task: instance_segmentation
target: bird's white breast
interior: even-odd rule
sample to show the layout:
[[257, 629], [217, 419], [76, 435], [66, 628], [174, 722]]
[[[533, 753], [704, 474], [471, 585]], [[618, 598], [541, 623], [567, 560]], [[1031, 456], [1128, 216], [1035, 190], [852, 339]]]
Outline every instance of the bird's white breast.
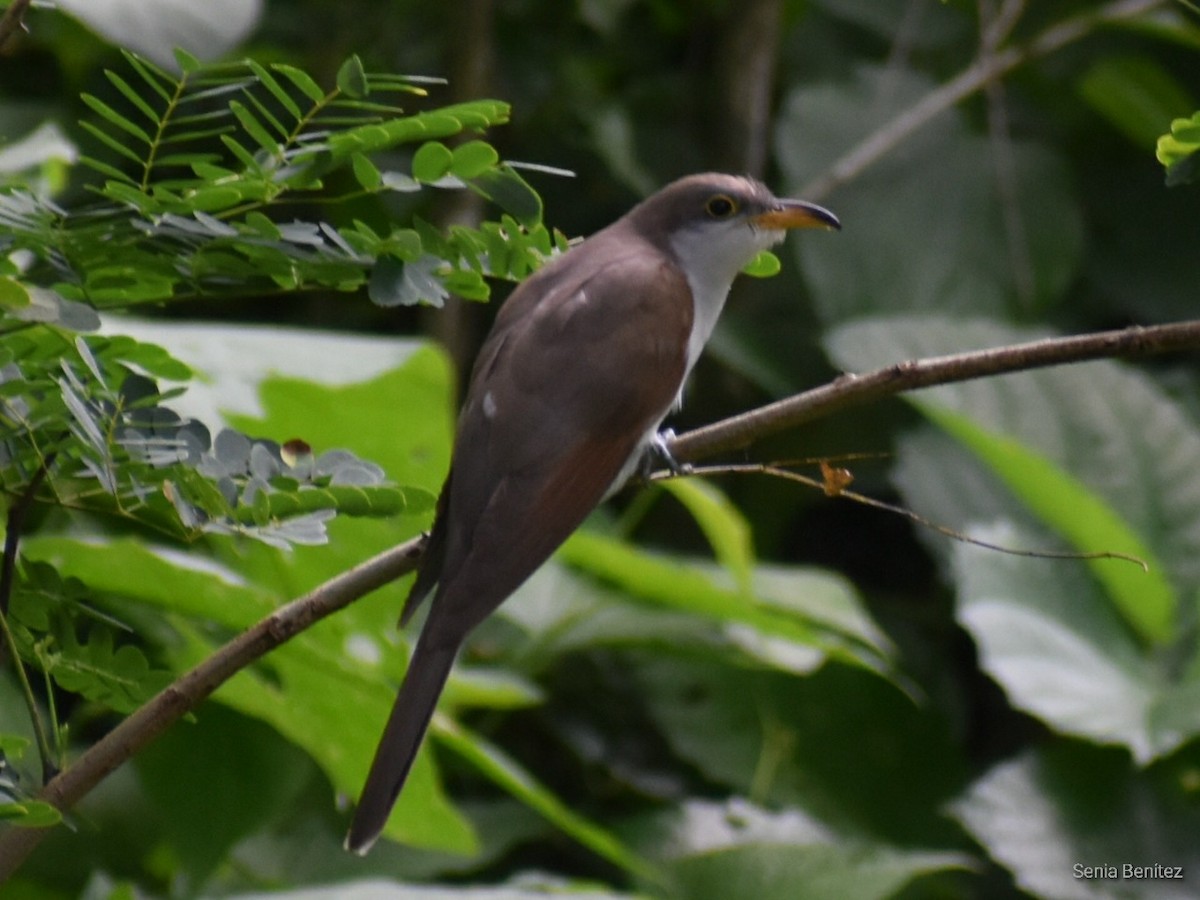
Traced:
[[718, 226], [685, 230], [672, 237], [672, 248], [686, 276], [693, 298], [694, 312], [692, 328], [688, 343], [685, 380], [711, 336], [724, 305], [733, 281], [739, 272], [761, 251], [777, 243], [784, 235], [783, 231], [755, 229], [744, 223], [736, 223], [723, 234], [712, 233]]

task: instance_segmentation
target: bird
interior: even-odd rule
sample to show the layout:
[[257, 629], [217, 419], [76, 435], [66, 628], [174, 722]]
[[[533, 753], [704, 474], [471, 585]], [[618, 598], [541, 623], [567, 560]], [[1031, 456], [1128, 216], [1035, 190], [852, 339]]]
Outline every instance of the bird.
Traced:
[[459, 649], [471, 631], [501, 605], [567, 538], [605, 498], [618, 490], [655, 448], [666, 451], [659, 429], [668, 413], [682, 402], [683, 385], [713, 330], [735, 277], [762, 251], [780, 242], [789, 228], [841, 228], [834, 213], [807, 201], [777, 198], [757, 179], [720, 173], [684, 176], [647, 197], [615, 222], [558, 255], [517, 286], [502, 305], [476, 359], [458, 419], [450, 469], [438, 499], [434, 521], [400, 619], [402, 628], [431, 594], [429, 609], [367, 778], [345, 842], [346, 849], [364, 856], [380, 835], [411, 768]]

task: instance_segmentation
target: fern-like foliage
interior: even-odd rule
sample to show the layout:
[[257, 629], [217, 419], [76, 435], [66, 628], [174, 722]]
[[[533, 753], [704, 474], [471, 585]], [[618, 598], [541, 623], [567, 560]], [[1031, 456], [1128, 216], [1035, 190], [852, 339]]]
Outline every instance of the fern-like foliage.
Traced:
[[[383, 516], [429, 508], [434, 498], [421, 488], [391, 483], [380, 467], [337, 448], [310, 448], [301, 440], [256, 437], [182, 418], [170, 406], [194, 374], [162, 348], [127, 337], [97, 334], [102, 315], [122, 308], [208, 296], [228, 298], [314, 289], [360, 290], [381, 304], [439, 302], [449, 292], [483, 300], [489, 293], [485, 277], [520, 278], [565, 241], [542, 226], [540, 198], [479, 134], [508, 120], [507, 104], [485, 99], [410, 114], [398, 104], [424, 95], [421, 79], [365, 72], [356, 57], [348, 60], [329, 89], [296, 67], [249, 62], [205, 66], [180, 53], [178, 75], [128, 53], [123, 72], [106, 71], [112, 94], [83, 97], [93, 117], [81, 124], [96, 144], [75, 174], [94, 173], [81, 202], [55, 201], [32, 182], [0, 184], [0, 513], [8, 546], [0, 580], [0, 659], [14, 655], [18, 672], [41, 671], [45, 686], [124, 713], [145, 700], [169, 675], [152, 664], [154, 639], [97, 611], [87, 585], [59, 577], [53, 567], [20, 559], [18, 541], [44, 522], [86, 520], [185, 543], [213, 535], [240, 535], [278, 547], [324, 542], [328, 520], [337, 514]], [[442, 231], [417, 218], [382, 230], [348, 215], [349, 202], [371, 193], [472, 189], [500, 206], [499, 220]], [[0, 728], [0, 818], [45, 825], [53, 812], [10, 778], [6, 767], [28, 743]], [[45, 766], [60, 729], [53, 724], [36, 741]]]
[[[437, 140], [506, 122], [508, 106], [486, 99], [408, 115], [395, 100], [424, 94], [418, 78], [365, 72], [354, 56], [343, 65], [333, 88], [323, 89], [304, 71], [282, 64], [266, 67], [254, 61], [206, 66], [180, 52], [178, 76], [127, 52], [128, 72], [105, 72], [120, 103], [84, 95], [96, 118], [81, 124], [102, 150], [81, 160], [103, 179], [89, 188], [94, 200], [70, 211], [15, 184], [0, 195], [0, 402], [0, 491], [15, 498], [44, 471], [37, 500], [131, 519], [179, 539], [193, 539], [205, 533], [237, 531], [274, 543], [323, 540], [323, 521], [336, 512], [378, 516], [421, 507], [429, 497], [386, 484], [383, 472], [345, 453], [309, 455], [228, 431], [214, 437], [204, 424], [182, 420], [165, 406], [172, 392], [160, 390], [157, 380], [187, 382], [192, 373], [160, 349], [125, 338], [81, 337], [99, 325], [97, 311], [206, 295], [234, 295], [315, 288], [361, 289], [384, 303], [437, 302], [450, 291], [472, 297], [487, 297], [486, 274], [518, 279], [552, 251], [555, 241], [541, 223], [540, 199], [483, 139], [448, 147]], [[337, 213], [342, 202], [369, 192], [422, 190], [431, 187], [480, 191], [508, 210], [499, 221], [443, 233], [419, 219], [382, 233], [361, 222], [288, 219], [280, 211], [315, 207]], [[371, 158], [416, 143], [408, 173], [381, 169]], [[340, 169], [347, 188], [337, 194], [324, 188]]]
[[[496, 100], [476, 100], [409, 115], [395, 100], [425, 93], [417, 79], [366, 73], [354, 56], [341, 68], [335, 87], [325, 90], [299, 68], [281, 64], [266, 67], [254, 61], [206, 66], [179, 52], [180, 75], [171, 74], [128, 52], [128, 73], [105, 72], [121, 103], [89, 95], [82, 97], [97, 118], [80, 123], [101, 150], [81, 160], [104, 179], [92, 188], [98, 202], [71, 212], [17, 188], [0, 193], [0, 249], [28, 253], [22, 279], [102, 310], [204, 295], [325, 288], [351, 291], [369, 283], [372, 298], [382, 303], [440, 302], [450, 292], [481, 300], [489, 295], [484, 275], [520, 279], [560, 242], [541, 225], [541, 201], [520, 175], [483, 140], [471, 140], [451, 149], [439, 140], [506, 123], [509, 106]], [[358, 220], [346, 226], [280, 215], [307, 200], [332, 210], [352, 196], [389, 191], [414, 192], [430, 187], [474, 190], [501, 206], [506, 215], [477, 229], [455, 227], [446, 235], [419, 220], [383, 233]], [[371, 158], [416, 143], [410, 172], [381, 170]], [[325, 187], [344, 170], [354, 186], [337, 195]]]

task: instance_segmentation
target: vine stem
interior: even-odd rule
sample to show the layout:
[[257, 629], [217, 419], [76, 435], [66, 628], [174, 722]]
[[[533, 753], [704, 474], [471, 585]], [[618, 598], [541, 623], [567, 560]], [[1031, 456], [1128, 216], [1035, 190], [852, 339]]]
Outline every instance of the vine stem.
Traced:
[[[756, 439], [847, 408], [916, 389], [1024, 370], [1108, 357], [1134, 357], [1187, 350], [1200, 350], [1200, 320], [1058, 338], [900, 363], [862, 375], [846, 374], [823, 386], [676, 437], [668, 446], [678, 461], [692, 461], [744, 446]], [[342, 574], [279, 609], [223, 646], [116, 726], [45, 786], [38, 798], [67, 811], [103, 779], [203, 701], [230, 677], [321, 619], [415, 569], [423, 550], [423, 538], [416, 538], [379, 555]], [[10, 877], [50, 830], [47, 828], [13, 828], [0, 834], [0, 884]]]

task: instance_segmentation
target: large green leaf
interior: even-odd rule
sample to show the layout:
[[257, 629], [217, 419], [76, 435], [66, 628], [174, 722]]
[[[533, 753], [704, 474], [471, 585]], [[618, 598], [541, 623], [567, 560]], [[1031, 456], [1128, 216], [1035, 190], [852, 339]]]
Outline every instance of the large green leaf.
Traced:
[[748, 591], [754, 562], [754, 555], [750, 525], [725, 494], [709, 482], [698, 478], [668, 479], [661, 486], [687, 509], [708, 540], [716, 558], [728, 571], [739, 587]]
[[[957, 108], [946, 111], [853, 180], [821, 198], [841, 217], [845, 231], [835, 240], [798, 240], [793, 243], [820, 319], [829, 324], [883, 311], [936, 311], [998, 316], [1055, 306], [1080, 265], [1083, 238], [1079, 211], [1063, 161], [1049, 148], [1022, 139], [1005, 142], [1012, 174], [1011, 198], [1000, 189], [989, 139], [971, 132]], [[858, 69], [848, 81], [799, 85], [787, 95], [774, 140], [789, 190], [797, 192], [849, 150], [900, 111], [924, 98], [936, 85], [903, 66]]]
[[1103, 586], [1109, 599], [1132, 627], [1146, 640], [1163, 644], [1174, 637], [1178, 601], [1155, 554], [1102, 498], [1043, 456], [1012, 439], [993, 434], [975, 425], [971, 419], [917, 399], [915, 403], [937, 424], [971, 449], [1032, 512], [1069, 541], [1080, 554], [1121, 553], [1141, 561], [1145, 569], [1127, 559], [1088, 559], [1088, 567]]
[[[1139, 762], [1146, 763], [1173, 750], [1200, 733], [1200, 672], [1173, 673], [1137, 642], [1094, 584], [1077, 568], [1059, 561], [1017, 557], [961, 543], [954, 553], [959, 619], [977, 642], [982, 667], [1005, 689], [1011, 703], [1035, 716], [1055, 730], [1099, 742], [1125, 744]], [[1031, 547], [1037, 540], [1010, 527], [972, 528], [970, 536], [1005, 546]]]
[[964, 766], [944, 724], [933, 710], [919, 707], [899, 689], [855, 667], [830, 664], [801, 679], [789, 673], [753, 671], [712, 660], [677, 659], [661, 655], [641, 660], [635, 670], [649, 714], [677, 756], [697, 768], [707, 780], [764, 804], [799, 806], [840, 832], [877, 835], [893, 841], [941, 845], [951, 837], [936, 808], [962, 786]]
[[1019, 889], [1035, 897], [1113, 899], [1135, 897], [1150, 900], [1183, 900], [1196, 896], [1197, 873], [1200, 869], [1200, 845], [1194, 840], [1200, 829], [1196, 807], [1179, 802], [1179, 792], [1185, 781], [1195, 776], [1195, 752], [1178, 766], [1150, 773], [1132, 770], [1124, 754], [1073, 743], [1023, 754], [991, 769], [954, 803], [950, 810], [997, 863], [1010, 871]]
[[436, 724], [442, 742], [472, 763], [478, 769], [530, 807], [536, 810], [559, 828], [601, 857], [635, 875], [656, 879], [657, 874], [649, 863], [640, 858], [614, 835], [569, 807], [530, 772], [493, 744], [453, 723], [442, 721]]
[[513, 878], [511, 884], [498, 886], [445, 886], [425, 884], [405, 884], [381, 877], [374, 880], [352, 880], [328, 887], [311, 887], [265, 893], [230, 894], [228, 900], [344, 900], [349, 897], [358, 900], [543, 900], [567, 897], [577, 900], [645, 900], [645, 895], [624, 893], [603, 888], [586, 881], [576, 881], [552, 876], [542, 873], [523, 873]]
[[626, 543], [586, 530], [574, 534], [559, 552], [559, 558], [638, 599], [658, 608], [688, 613], [719, 625], [726, 640], [774, 667], [808, 672], [830, 656], [886, 674], [890, 668], [887, 643], [878, 641], [878, 632], [865, 623], [870, 622], [844, 579], [820, 571], [794, 572], [790, 585], [787, 579], [766, 580], [761, 591], [752, 581], [748, 595], [703, 566], [682, 559], [641, 551]]
[[722, 804], [693, 799], [643, 828], [643, 840], [666, 859], [678, 896], [694, 900], [724, 900], [735, 897], [768, 900], [793, 900], [797, 897], [837, 900], [872, 900], [892, 897], [911, 883], [933, 873], [974, 868], [973, 860], [963, 854], [905, 849], [860, 839], [848, 839], [794, 807], [772, 812], [737, 798]]
[[1193, 107], [1195, 100], [1181, 84], [1156, 60], [1149, 56], [1106, 56], [1097, 59], [1079, 79], [1078, 90], [1083, 99], [1116, 128], [1141, 147], [1153, 147], [1162, 131], [1163, 123], [1170, 121], [1179, 110]]

